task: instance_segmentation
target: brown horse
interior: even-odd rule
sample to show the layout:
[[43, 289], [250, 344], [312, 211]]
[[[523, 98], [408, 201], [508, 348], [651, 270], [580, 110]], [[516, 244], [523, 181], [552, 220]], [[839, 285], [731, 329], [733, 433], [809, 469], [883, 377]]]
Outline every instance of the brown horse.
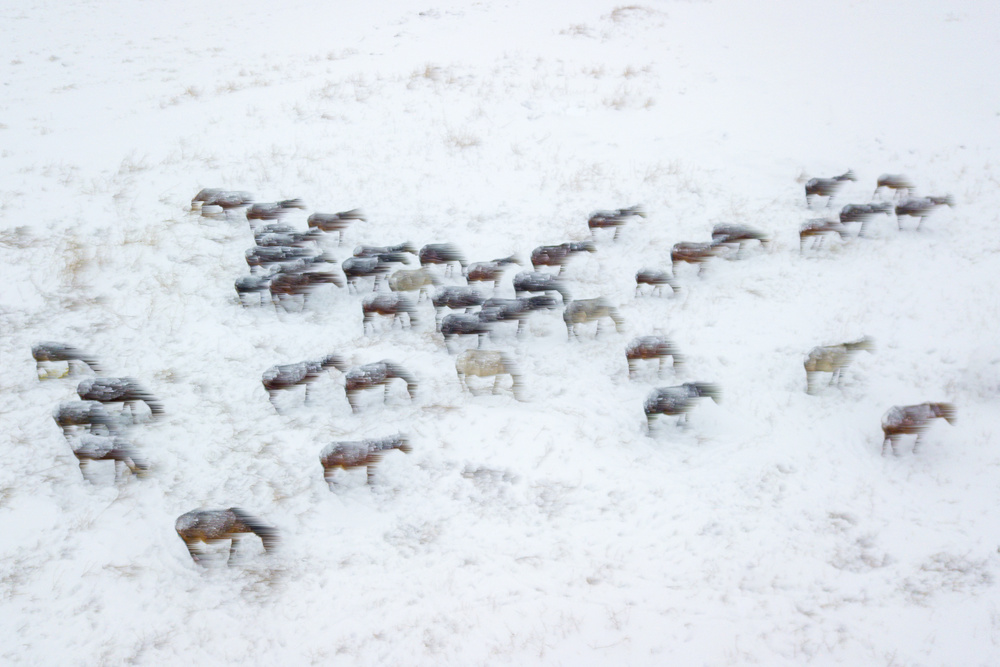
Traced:
[[336, 213], [314, 213], [308, 217], [307, 224], [310, 228], [314, 228], [326, 232], [338, 232], [339, 236], [338, 245], [342, 244], [345, 229], [355, 220], [366, 221], [364, 213], [361, 209], [352, 209], [352, 210]]
[[409, 454], [412, 450], [405, 435], [398, 435], [377, 439], [367, 439], [360, 441], [340, 441], [329, 444], [320, 452], [320, 462], [324, 470], [324, 477], [331, 489], [334, 487], [333, 474], [336, 469], [346, 470], [361, 467], [366, 467], [367, 483], [371, 484], [374, 478], [375, 467], [380, 461], [386, 452], [396, 449]]
[[836, 233], [840, 236], [841, 240], [846, 241], [850, 236], [848, 231], [844, 225], [837, 220], [830, 220], [822, 218], [808, 220], [801, 225], [799, 234], [800, 238], [800, 252], [804, 252], [805, 242], [808, 237], [813, 240], [812, 247], [815, 248], [821, 246], [827, 234], [832, 233]]
[[827, 206], [829, 206], [833, 198], [846, 181], [857, 181], [853, 171], [849, 170], [844, 174], [830, 178], [813, 178], [808, 180], [805, 185], [805, 192], [807, 207], [810, 205], [810, 197], [829, 197]]
[[[390, 328], [396, 320], [397, 316], [405, 313], [407, 317], [407, 326], [411, 328], [417, 321], [416, 308], [411, 300], [404, 295], [393, 292], [394, 293], [373, 293], [365, 296], [362, 302], [363, 326], [363, 333], [367, 334], [369, 325], [374, 333], [375, 328], [372, 318], [376, 314], [390, 317]], [[403, 319], [400, 318], [401, 329], [403, 325]]]
[[231, 539], [228, 563], [231, 564], [236, 551], [238, 541], [243, 534], [252, 533], [258, 536], [262, 541], [265, 552], [271, 553], [276, 549], [280, 541], [276, 529], [264, 523], [259, 519], [239, 508], [233, 508], [218, 510], [195, 510], [179, 516], [175, 524], [175, 530], [185, 543], [193, 560], [199, 564], [203, 558], [199, 543], [213, 543]]
[[636, 371], [636, 361], [658, 359], [658, 373], [662, 371], [664, 359], [669, 356], [673, 367], [676, 370], [683, 366], [684, 361], [682, 356], [677, 351], [675, 346], [665, 336], [644, 336], [636, 338], [627, 345], [625, 354], [629, 370], [629, 378], [633, 377]]
[[502, 276], [505, 268], [511, 264], [521, 265], [521, 261], [517, 259], [514, 255], [508, 257], [497, 259], [487, 262], [476, 262], [469, 265], [466, 271], [467, 283], [491, 281], [495, 286]]
[[882, 419], [882, 428], [884, 435], [882, 454], [884, 456], [887, 444], [891, 446], [894, 455], [899, 455], [895, 444], [900, 435], [917, 434], [912, 452], [916, 453], [922, 433], [927, 427], [927, 422], [936, 418], [943, 418], [950, 424], [954, 424], [956, 419], [956, 412], [954, 406], [949, 403], [924, 403], [905, 407], [897, 406], [886, 412]]
[[301, 296], [301, 309], [305, 308], [306, 301], [310, 293], [323, 284], [332, 284], [338, 287], [343, 287], [347, 284], [339, 274], [329, 271], [308, 271], [304, 272], [280, 272], [271, 278], [268, 286], [272, 300], [276, 306], [280, 304], [286, 311], [288, 310], [287, 301], [294, 301], [296, 297]]
[[614, 229], [614, 235], [612, 241], [617, 240], [621, 228], [625, 223], [629, 219], [636, 216], [646, 218], [646, 213], [643, 207], [638, 205], [632, 207], [613, 210], [600, 210], [592, 213], [588, 221], [588, 225], [593, 240], [596, 229]]
[[895, 207], [895, 211], [897, 218], [898, 227], [901, 231], [901, 219], [903, 216], [918, 217], [919, 221], [916, 229], [919, 230], [925, 218], [938, 208], [945, 205], [950, 207], [954, 206], [954, 199], [949, 195], [944, 196], [932, 196], [921, 198], [910, 198], [903, 200]]
[[907, 176], [896, 174], [882, 174], [877, 180], [877, 185], [872, 197], [874, 199], [882, 188], [885, 188], [893, 191], [893, 200], [903, 195], [908, 195], [910, 191], [916, 187]]
[[724, 243], [718, 242], [678, 242], [672, 248], [671, 252], [672, 270], [675, 277], [677, 274], [677, 266], [679, 262], [699, 265], [698, 273], [700, 274], [704, 263], [710, 259], [719, 255], [723, 248]]
[[440, 244], [429, 244], [422, 247], [419, 251], [418, 255], [419, 261], [422, 267], [431, 264], [438, 264], [445, 265], [445, 271], [446, 273], [453, 268], [452, 263], [458, 263], [464, 274], [468, 264], [464, 256], [454, 244], [446, 243]]
[[274, 366], [265, 371], [262, 377], [262, 383], [269, 396], [271, 402], [278, 411], [277, 406], [274, 402], [278, 391], [290, 389], [297, 386], [305, 386], [305, 402], [308, 402], [309, 385], [317, 379], [322, 373], [330, 368], [334, 368], [342, 372], [347, 371], [347, 365], [341, 357], [334, 353], [316, 361], [307, 361], [291, 364]]
[[564, 267], [572, 253], [585, 252], [596, 253], [596, 247], [592, 241], [570, 242], [558, 245], [540, 246], [533, 250], [530, 257], [533, 268], [537, 271], [540, 266], [555, 266], [559, 268], [558, 274], [561, 274]]

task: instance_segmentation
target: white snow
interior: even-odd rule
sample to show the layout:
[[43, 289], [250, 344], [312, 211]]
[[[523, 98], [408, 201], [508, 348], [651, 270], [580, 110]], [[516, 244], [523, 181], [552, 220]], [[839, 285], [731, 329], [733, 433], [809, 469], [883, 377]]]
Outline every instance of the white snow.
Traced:
[[[0, 9], [0, 225], [3, 425], [0, 435], [0, 661], [6, 664], [275, 664], [443, 665], [999, 664], [1000, 502], [1000, 298], [1000, 87], [995, 85], [1000, 15], [990, 1], [648, 1], [630, 7], [600, 0], [346, 3], [234, 1], [150, 3], [31, 0]], [[471, 262], [530, 253], [535, 246], [585, 240], [590, 211], [642, 204], [649, 216], [597, 234], [598, 252], [573, 256], [564, 272], [574, 298], [607, 298], [624, 316], [624, 333], [586, 323], [570, 342], [559, 311], [534, 315], [523, 339], [502, 326], [490, 345], [512, 355], [524, 379], [524, 403], [507, 392], [463, 392], [426, 300], [413, 330], [377, 321], [375, 334], [362, 335], [360, 295], [324, 284], [302, 313], [239, 305], [233, 287], [253, 238], [241, 214], [212, 219], [190, 211], [190, 199], [204, 186], [250, 191], [262, 202], [301, 196], [309, 208], [285, 219], [302, 230], [308, 213], [363, 208], [368, 216], [326, 247], [341, 261], [358, 244], [455, 243]], [[152, 466], [149, 478], [116, 482], [94, 462], [87, 480], [51, 414], [57, 403], [74, 399], [82, 375], [39, 381], [29, 348], [43, 339], [73, 344], [97, 357], [109, 376], [133, 376], [165, 404], [166, 417], [136, 427], [129, 437]], [[916, 218], [873, 217], [869, 236], [799, 253], [798, 225], [849, 203], [868, 203], [882, 173], [906, 174], [920, 195], [954, 195], [915, 232]], [[361, 394], [361, 412], [352, 414], [336, 369], [311, 385], [309, 405], [294, 391], [278, 415], [260, 383], [263, 370], [335, 353], [354, 366], [390, 358], [417, 376], [421, 386], [412, 402], [400, 383]], [[174, 531], [175, 518], [191, 509], [242, 507], [280, 530], [282, 549], [269, 556], [250, 538], [230, 568], [222, 545], [212, 567], [197, 566]], [[636, 269], [667, 266], [674, 242], [705, 241], [718, 221], [752, 225], [775, 237], [771, 248], [748, 247], [741, 260], [679, 267], [679, 296], [634, 297]], [[334, 492], [325, 483], [318, 453], [332, 441], [380, 437], [408, 433], [413, 453], [387, 452], [370, 488], [358, 470], [337, 473]], [[906, 439], [898, 457], [881, 456], [880, 418], [892, 405], [952, 401], [958, 422], [933, 421], [916, 455]], [[647, 435], [642, 405], [651, 388], [691, 381], [718, 383], [722, 401], [700, 400], [682, 430], [663, 417]], [[802, 362], [810, 349], [868, 336], [877, 349], [856, 354], [840, 385], [807, 396]], [[629, 380], [623, 349], [636, 335], [667, 334], [686, 358], [686, 368], [657, 375], [652, 361]], [[852, 170], [856, 173], [828, 210], [806, 208], [803, 183]], [[495, 291], [511, 297], [513, 267]]]

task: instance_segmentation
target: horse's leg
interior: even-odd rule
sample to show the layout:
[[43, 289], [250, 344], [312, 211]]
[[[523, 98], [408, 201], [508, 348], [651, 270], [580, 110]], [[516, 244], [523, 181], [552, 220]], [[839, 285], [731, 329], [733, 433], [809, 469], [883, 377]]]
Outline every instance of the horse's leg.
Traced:
[[375, 466], [372, 464], [368, 464], [366, 467], [366, 483], [370, 486], [373, 482], [375, 473]]
[[498, 375], [494, 375], [495, 379], [494, 381], [492, 393], [494, 394], [498, 393], [500, 376]]
[[658, 369], [657, 375], [659, 376], [662, 375], [664, 360], [664, 356], [659, 356]]
[[78, 461], [81, 473], [84, 479], [88, 479], [86, 473], [86, 459], [81, 459]]
[[309, 381], [304, 383], [305, 387], [304, 404], [307, 405], [309, 404], [309, 391], [310, 385]]
[[635, 371], [635, 359], [627, 359], [629, 370], [629, 379], [633, 378]]
[[227, 566], [232, 564], [236, 554], [237, 546], [239, 540], [237, 536], [233, 535], [231, 538], [231, 543], [229, 556], [227, 560]]

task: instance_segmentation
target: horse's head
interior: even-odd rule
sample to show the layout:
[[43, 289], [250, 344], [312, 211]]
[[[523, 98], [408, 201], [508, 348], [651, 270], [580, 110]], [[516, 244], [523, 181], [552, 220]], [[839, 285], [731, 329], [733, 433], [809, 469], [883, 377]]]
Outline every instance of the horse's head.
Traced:
[[713, 383], [704, 383], [699, 382], [695, 383], [688, 383], [685, 385], [692, 396], [699, 397], [709, 397], [718, 404], [721, 399], [721, 393], [717, 385]]
[[930, 403], [929, 405], [935, 417], [940, 417], [945, 419], [950, 424], [955, 424], [957, 417], [956, 411], [954, 405], [949, 403]]
[[343, 359], [343, 358], [335, 354], [331, 354], [323, 358], [320, 362], [321, 367], [325, 369], [332, 367], [336, 368], [338, 371], [345, 372], [348, 368], [348, 366]]

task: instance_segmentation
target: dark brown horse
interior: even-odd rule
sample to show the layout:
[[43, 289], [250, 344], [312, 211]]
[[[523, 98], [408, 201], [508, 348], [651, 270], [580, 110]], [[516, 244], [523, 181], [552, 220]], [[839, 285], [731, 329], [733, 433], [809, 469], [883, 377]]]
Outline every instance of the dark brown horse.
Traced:
[[651, 295], [658, 292], [662, 297], [662, 289], [663, 285], [670, 285], [672, 293], [676, 295], [680, 288], [670, 272], [654, 268], [645, 267], [638, 270], [635, 277], [636, 285], [636, 297], [642, 293], [640, 289], [642, 285], [652, 285]]
[[830, 233], [837, 233], [843, 241], [849, 239], [849, 233], [844, 225], [837, 220], [831, 220], [820, 218], [809, 220], [801, 225], [799, 234], [800, 238], [800, 252], [804, 252], [805, 242], [807, 238], [814, 240], [811, 247], [815, 248], [822, 245], [826, 235]]
[[915, 454], [922, 434], [931, 419], [943, 418], [950, 424], [954, 424], [956, 420], [956, 412], [954, 406], [949, 403], [924, 403], [916, 405], [892, 407], [882, 418], [882, 428], [884, 435], [882, 454], [884, 456], [887, 444], [891, 446], [894, 455], [898, 455], [896, 443], [901, 435], [917, 434], [917, 437], [912, 450]]
[[859, 237], [864, 237], [867, 224], [873, 217], [879, 214], [884, 214], [888, 215], [892, 213], [893, 207], [890, 202], [876, 202], [868, 204], [849, 204], [844, 206], [839, 213], [839, 219], [842, 225], [855, 222], [860, 222], [861, 224], [858, 234]]
[[901, 231], [901, 218], [904, 216], [916, 217], [920, 219], [916, 228], [918, 231], [922, 225], [925, 218], [938, 208], [945, 205], [950, 207], [954, 206], [954, 199], [949, 195], [944, 196], [932, 196], [920, 198], [909, 198], [902, 201], [895, 207], [895, 211], [897, 218], [898, 227]]
[[674, 244], [671, 251], [672, 270], [674, 275], [677, 276], [677, 266], [680, 262], [697, 265], [699, 274], [700, 274], [704, 263], [710, 259], [719, 255], [723, 249], [723, 244], [715, 242], [682, 242]]
[[451, 263], [458, 263], [464, 273], [468, 264], [464, 256], [458, 248], [452, 244], [448, 243], [440, 244], [429, 244], [422, 247], [419, 252], [418, 255], [421, 266], [425, 266], [429, 264], [440, 264], [446, 266], [446, 272], [453, 268]]
[[228, 509], [214, 510], [199, 509], [180, 515], [175, 524], [175, 530], [185, 543], [195, 563], [200, 563], [204, 557], [198, 544], [213, 543], [231, 539], [228, 563], [231, 564], [236, 551], [238, 540], [247, 533], [253, 533], [261, 539], [265, 552], [271, 553], [278, 547], [280, 540], [276, 529], [239, 508], [233, 507]]
[[497, 259], [487, 262], [478, 262], [470, 264], [466, 271], [467, 283], [489, 281], [493, 283], [494, 287], [501, 278], [505, 269], [512, 264], [520, 265], [521, 261], [517, 259], [514, 255], [508, 257]]
[[[374, 315], [388, 316], [390, 320], [390, 328], [400, 314], [406, 314], [406, 326], [412, 328], [413, 324], [417, 322], [416, 308], [413, 302], [403, 294], [394, 293], [373, 293], [365, 296], [362, 302], [363, 326], [363, 333], [367, 333], [369, 325], [374, 333], [375, 326], [372, 320]], [[403, 318], [398, 318], [403, 328]]]
[[296, 297], [301, 296], [301, 308], [304, 308], [309, 294], [323, 284], [332, 284], [338, 287], [343, 287], [347, 284], [339, 274], [329, 271], [307, 271], [305, 272], [280, 272], [270, 278], [268, 287], [273, 301], [276, 305], [280, 304], [287, 311], [287, 301], [294, 301]]
[[770, 237], [762, 232], [749, 226], [732, 223], [721, 223], [715, 225], [711, 234], [713, 242], [718, 244], [731, 245], [735, 244], [737, 251], [736, 256], [739, 257], [744, 245], [752, 241], [757, 241], [761, 246], [766, 248], [770, 242]]
[[536, 271], [542, 266], [554, 266], [559, 268], [560, 275], [571, 254], [582, 252], [596, 253], [596, 247], [592, 241], [570, 242], [557, 245], [539, 246], [532, 251], [530, 258], [533, 267]]
[[81, 472], [86, 479], [86, 468], [91, 461], [103, 461], [110, 460], [114, 461], [116, 482], [120, 479], [122, 472], [126, 469], [140, 478], [147, 476], [149, 466], [140, 456], [132, 444], [117, 436], [102, 436], [90, 434], [84, 434], [73, 441], [73, 452], [78, 460]]
[[617, 240], [621, 227], [630, 219], [635, 216], [646, 218], [646, 213], [642, 206], [636, 206], [614, 210], [600, 210], [592, 213], [588, 220], [588, 224], [593, 240], [596, 229], [614, 229], [614, 233], [613, 240]]
[[371, 484], [374, 478], [375, 468], [386, 452], [396, 449], [409, 454], [412, 450], [406, 437], [398, 433], [397, 435], [378, 439], [367, 439], [360, 441], [340, 441], [329, 444], [320, 452], [320, 462], [323, 467], [325, 479], [332, 490], [334, 486], [333, 476], [336, 469], [345, 470], [362, 467], [366, 467], [367, 483]]
[[893, 199], [909, 194], [910, 190], [914, 189], [915, 187], [911, 180], [904, 175], [894, 174], [882, 174], [877, 180], [877, 185], [872, 197], [874, 199], [882, 188], [885, 188], [893, 191]]
[[417, 381], [399, 365], [389, 360], [384, 360], [377, 362], [353, 368], [345, 374], [345, 389], [348, 401], [355, 413], [359, 411], [356, 395], [359, 391], [384, 385], [383, 402], [388, 392], [389, 384], [392, 379], [400, 379], [406, 382], [408, 395], [412, 399], [417, 388]]

